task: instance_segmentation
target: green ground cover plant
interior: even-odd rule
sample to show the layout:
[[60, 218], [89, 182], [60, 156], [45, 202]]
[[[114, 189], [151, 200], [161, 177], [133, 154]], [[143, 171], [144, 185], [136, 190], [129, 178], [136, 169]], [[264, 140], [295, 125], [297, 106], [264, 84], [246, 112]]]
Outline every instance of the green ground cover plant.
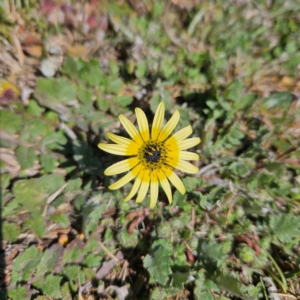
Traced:
[[[222, 1], [216, 0], [194, 1], [27, 1], [5, 1], [0, 6], [0, 123], [1, 241], [1, 299], [69, 299], [222, 299], [300, 299], [300, 101], [300, 34], [299, 3], [294, 1]], [[115, 192], [107, 188], [121, 176], [106, 177], [103, 170], [122, 159], [100, 150], [96, 145], [109, 142], [105, 131], [128, 137], [117, 117], [122, 113], [134, 123], [136, 107], [142, 108], [150, 123], [160, 102], [165, 102], [165, 120], [170, 119], [176, 109], [181, 113], [177, 131], [191, 123], [194, 137], [201, 137], [201, 143], [192, 149], [201, 157], [195, 164], [200, 170], [195, 176], [178, 173], [188, 191], [183, 195], [172, 188], [173, 202], [170, 206], [162, 189], [155, 207], [149, 210], [149, 194], [141, 204], [122, 201], [133, 187], [131, 182]]]

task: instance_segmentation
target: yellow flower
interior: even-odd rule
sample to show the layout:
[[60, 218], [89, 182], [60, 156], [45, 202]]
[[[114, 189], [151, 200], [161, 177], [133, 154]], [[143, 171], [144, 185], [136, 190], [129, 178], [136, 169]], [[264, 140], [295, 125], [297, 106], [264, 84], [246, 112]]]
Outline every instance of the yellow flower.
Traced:
[[15, 100], [19, 97], [20, 93], [19, 89], [13, 84], [11, 82], [7, 81], [0, 81], [0, 100]]
[[133, 179], [136, 178], [130, 193], [123, 201], [127, 201], [133, 198], [138, 191], [136, 203], [142, 202], [146, 196], [150, 185], [150, 208], [154, 207], [157, 201], [158, 196], [159, 184], [160, 183], [167, 196], [169, 203], [172, 204], [172, 194], [169, 181], [177, 188], [180, 193], [185, 194], [186, 190], [182, 182], [173, 170], [175, 168], [181, 171], [191, 174], [197, 174], [198, 168], [186, 160], [198, 160], [199, 156], [196, 153], [183, 151], [200, 143], [200, 138], [192, 138], [186, 139], [192, 132], [192, 126], [187, 126], [171, 136], [170, 135], [178, 123], [180, 116], [179, 112], [176, 110], [171, 118], [162, 129], [165, 109], [164, 103], [160, 103], [156, 111], [153, 122], [152, 129], [150, 134], [147, 118], [142, 110], [138, 108], [135, 109], [139, 131], [136, 128], [128, 118], [121, 114], [119, 117], [120, 121], [132, 139], [133, 140], [107, 132], [107, 137], [117, 144], [105, 144], [101, 143], [97, 146], [102, 150], [116, 155], [129, 156], [131, 157], [114, 164], [105, 170], [104, 174], [110, 176], [129, 171], [126, 175], [108, 188], [114, 190], [120, 188]]

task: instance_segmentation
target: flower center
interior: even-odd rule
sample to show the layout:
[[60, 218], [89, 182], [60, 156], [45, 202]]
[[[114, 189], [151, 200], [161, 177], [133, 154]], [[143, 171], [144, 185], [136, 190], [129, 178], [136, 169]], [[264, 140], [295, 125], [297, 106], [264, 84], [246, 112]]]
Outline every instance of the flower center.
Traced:
[[151, 140], [147, 142], [139, 149], [138, 156], [138, 157], [143, 164], [148, 168], [153, 169], [157, 169], [159, 168], [165, 163], [166, 159], [166, 148], [162, 142], [154, 141]]
[[144, 150], [144, 157], [147, 161], [152, 163], [154, 162], [158, 162], [160, 158], [161, 154], [161, 153], [158, 147], [156, 148], [149, 146], [147, 146]]

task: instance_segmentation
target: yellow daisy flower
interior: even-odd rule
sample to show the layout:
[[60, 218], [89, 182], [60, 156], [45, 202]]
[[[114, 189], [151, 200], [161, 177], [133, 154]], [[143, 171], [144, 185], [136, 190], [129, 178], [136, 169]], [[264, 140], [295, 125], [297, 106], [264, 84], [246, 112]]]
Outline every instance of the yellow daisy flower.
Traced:
[[114, 164], [105, 170], [104, 174], [110, 176], [129, 171], [126, 175], [116, 182], [108, 187], [113, 190], [120, 188], [133, 179], [136, 178], [132, 188], [130, 192], [124, 201], [130, 200], [138, 193], [136, 203], [142, 202], [146, 196], [150, 185], [150, 208], [154, 207], [158, 198], [159, 182], [167, 196], [169, 203], [172, 204], [172, 194], [169, 181], [177, 188], [180, 193], [185, 194], [186, 190], [182, 182], [173, 170], [175, 168], [181, 171], [191, 174], [197, 174], [198, 168], [186, 160], [198, 160], [199, 156], [196, 153], [183, 151], [200, 143], [200, 138], [192, 138], [186, 139], [192, 132], [192, 126], [187, 126], [171, 136], [170, 135], [178, 123], [180, 115], [177, 109], [171, 118], [162, 129], [164, 119], [165, 107], [163, 101], [158, 107], [155, 114], [150, 135], [148, 122], [144, 112], [139, 108], [135, 109], [139, 131], [136, 128], [128, 118], [121, 114], [118, 118], [132, 139], [133, 140], [107, 132], [107, 137], [117, 144], [105, 144], [101, 143], [97, 146], [102, 150], [116, 155], [129, 156], [131, 157]]

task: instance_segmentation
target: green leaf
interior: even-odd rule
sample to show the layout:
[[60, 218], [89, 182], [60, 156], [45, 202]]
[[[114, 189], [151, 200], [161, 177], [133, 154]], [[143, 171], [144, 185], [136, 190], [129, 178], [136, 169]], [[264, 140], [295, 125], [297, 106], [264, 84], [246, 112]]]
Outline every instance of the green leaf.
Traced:
[[[81, 273], [80, 271], [81, 267], [77, 265], [68, 265], [62, 270], [61, 274], [68, 278], [68, 281], [75, 281], [77, 282], [79, 278], [78, 277], [79, 273]], [[80, 282], [83, 282], [84, 278], [81, 278]]]
[[36, 276], [39, 276], [44, 275], [49, 272], [52, 272], [56, 264], [57, 265], [61, 260], [64, 249], [61, 244], [55, 243], [57, 244], [54, 244], [44, 252], [40, 262], [37, 267], [36, 274]]
[[[85, 265], [90, 268], [97, 267], [99, 267], [101, 265], [102, 259], [103, 258], [98, 255], [93, 254], [95, 253], [91, 253], [87, 255], [86, 255], [83, 261], [82, 262], [83, 265]], [[99, 244], [98, 242], [98, 246], [99, 248]]]
[[80, 81], [87, 84], [91, 86], [97, 86], [106, 85], [107, 79], [105, 75], [104, 75], [102, 71], [98, 60], [94, 59], [90, 59], [88, 63], [81, 60], [78, 61], [81, 65], [79, 72], [76, 74], [79, 74], [78, 77]]
[[113, 75], [118, 75], [119, 71], [119, 68], [117, 64], [113, 59], [109, 59], [110, 74], [111, 73]]
[[113, 100], [115, 103], [121, 106], [125, 107], [132, 103], [133, 99], [131, 96], [116, 96], [118, 97], [114, 97]]
[[168, 57], [164, 57], [162, 61], [161, 62], [160, 66], [162, 73], [165, 78], [170, 79], [172, 78], [172, 75], [176, 75], [177, 67], [172, 58]]
[[109, 101], [107, 99], [103, 98], [97, 98], [97, 100], [96, 101], [98, 106], [101, 111], [107, 111], [110, 107]]
[[17, 203], [21, 205], [26, 209], [30, 211], [35, 210], [44, 202], [45, 204], [45, 198], [42, 187], [39, 183], [39, 179], [31, 179], [29, 180], [21, 180], [16, 182], [13, 187], [13, 192], [16, 198]]
[[225, 290], [231, 294], [237, 297], [239, 297], [243, 299], [248, 299], [250, 298], [246, 296], [244, 292], [241, 288], [242, 284], [239, 280], [235, 278], [230, 275], [224, 274], [220, 274], [217, 278], [217, 280], [216, 280], [219, 287]]
[[249, 94], [241, 96], [240, 100], [235, 102], [234, 107], [237, 110], [241, 110], [246, 109], [254, 104], [257, 99], [257, 96], [253, 94]]
[[65, 183], [64, 176], [60, 174], [47, 174], [37, 179], [38, 183], [43, 189], [44, 192], [48, 195], [50, 195], [55, 192], [62, 187]]
[[190, 118], [189, 111], [186, 109], [178, 108], [178, 110], [180, 113], [180, 118], [179, 123], [180, 127], [179, 128], [185, 127], [189, 125], [190, 125]]
[[211, 264], [212, 265], [217, 267], [217, 268], [221, 266], [223, 262], [227, 255], [223, 252], [222, 245], [217, 243], [213, 241], [204, 242], [204, 240], [200, 245], [199, 253], [201, 253], [200, 258], [203, 263]]
[[291, 93], [289, 92], [278, 92], [270, 95], [269, 97], [262, 100], [262, 104], [264, 105], [266, 109], [271, 109], [277, 107], [281, 107], [286, 108], [290, 107], [290, 105], [292, 101], [293, 98]]
[[[224, 112], [224, 110], [228, 113], [232, 112], [232, 105], [230, 101], [228, 101], [226, 97], [221, 94], [218, 93], [217, 96], [218, 101], [221, 106], [221, 108]], [[218, 112], [218, 115], [220, 115], [220, 112]]]
[[267, 162], [265, 165], [266, 169], [270, 172], [275, 175], [277, 179], [279, 179], [283, 177], [285, 172], [285, 165], [284, 163], [276, 162]]
[[22, 253], [17, 257], [14, 263], [11, 278], [11, 285], [15, 284], [19, 281], [27, 281], [31, 276], [31, 275], [36, 267], [39, 263], [42, 256], [42, 252], [41, 252], [34, 246], [32, 246], [28, 248]]
[[[13, 300], [17, 300], [21, 299], [23, 300], [32, 298], [30, 297], [26, 297], [27, 291], [28, 290], [24, 287], [22, 286], [18, 286], [14, 289], [8, 290], [8, 296]], [[6, 299], [6, 296], [5, 298], [2, 299]]]
[[74, 160], [78, 163], [79, 167], [87, 173], [90, 174], [98, 174], [102, 172], [101, 169], [102, 164], [101, 163], [95, 155], [92, 148], [86, 144], [80, 144], [76, 142], [73, 145]]
[[227, 88], [226, 87], [225, 93], [228, 99], [233, 101], [235, 102], [239, 101], [241, 97], [241, 93], [242, 93], [244, 87], [242, 83], [236, 80], [235, 80], [231, 82]]
[[138, 64], [135, 71], [135, 74], [137, 78], [143, 78], [146, 74], [147, 70], [147, 66], [146, 65], [144, 61], [143, 63], [142, 59]]
[[81, 190], [82, 180], [81, 178], [72, 178], [74, 179], [69, 179], [68, 181], [68, 185], [66, 186], [65, 191], [70, 191], [72, 192]]
[[171, 256], [172, 252], [169, 248], [161, 246], [158, 246], [152, 255], [147, 254], [143, 262], [144, 267], [147, 269], [151, 277], [149, 282], [157, 282], [161, 285], [166, 285], [169, 279], [169, 277], [172, 273], [171, 267], [172, 263]]
[[13, 199], [7, 203], [3, 208], [3, 217], [16, 216], [19, 209], [20, 209], [20, 205], [19, 205], [18, 201], [15, 200], [17, 199]]
[[173, 235], [172, 229], [170, 223], [166, 221], [162, 221], [157, 228], [157, 236], [160, 238], [168, 239], [172, 237]]
[[201, 183], [201, 179], [192, 177], [185, 177], [187, 178], [183, 178], [182, 181], [185, 187], [187, 192], [191, 192]]
[[93, 101], [93, 94], [91, 90], [86, 88], [83, 86], [79, 86], [78, 91], [78, 98], [81, 103], [86, 104], [87, 104], [88, 107], [91, 108]]
[[20, 140], [24, 141], [28, 143], [33, 143], [51, 132], [52, 129], [51, 126], [43, 122], [43, 121], [39, 119], [35, 119], [27, 122], [26, 122], [24, 127], [21, 132], [20, 139]]
[[33, 211], [42, 210], [48, 196], [49, 196], [60, 188], [61, 188], [64, 183], [64, 177], [60, 174], [51, 174], [49, 175], [45, 175], [37, 179], [24, 180], [20, 180], [15, 183], [13, 187], [13, 192], [15, 196], [18, 203], [23, 206], [26, 210]]
[[23, 119], [22, 117], [15, 114], [10, 111], [6, 110], [0, 110], [0, 114], [1, 130], [4, 130], [9, 133], [12, 134], [19, 132], [23, 124]]
[[[165, 10], [164, 3], [156, 2], [154, 2], [153, 5], [152, 9], [152, 13], [155, 20], [155, 17], [159, 17]], [[156, 299], [158, 299], [157, 297]]]
[[13, 223], [11, 223], [4, 221], [3, 224], [3, 238], [5, 241], [12, 242], [16, 241], [19, 235], [20, 231], [20, 230], [17, 224]]
[[43, 216], [38, 212], [33, 211], [32, 213], [32, 217], [24, 221], [23, 225], [24, 229], [28, 228], [29, 229], [35, 233], [38, 237], [42, 238], [43, 236], [46, 232], [45, 222]]
[[52, 111], [47, 111], [49, 112], [44, 113], [43, 117], [44, 119], [45, 120], [50, 122], [54, 124], [58, 124], [59, 122], [59, 117], [57, 113]]
[[254, 262], [256, 255], [255, 251], [247, 245], [243, 244], [242, 244], [237, 247], [236, 251], [238, 255], [238, 258], [242, 260], [243, 262], [248, 263]]
[[54, 154], [55, 153], [49, 152], [51, 153], [42, 153], [40, 156], [40, 162], [43, 169], [45, 173], [51, 173], [56, 167], [56, 162], [57, 160]]
[[27, 106], [27, 112], [32, 115], [36, 117], [42, 116], [41, 115], [45, 110], [45, 108], [44, 108], [40, 106], [39, 106], [37, 102], [33, 100], [30, 100]]
[[116, 94], [122, 89], [123, 83], [120, 79], [115, 79], [110, 81], [108, 86], [107, 89], [107, 93], [111, 93]]
[[[85, 248], [84, 246], [84, 251], [85, 253], [89, 252], [93, 252], [96, 251], [99, 247], [99, 242], [97, 233], [95, 231], [95, 233], [91, 235], [86, 243]], [[110, 231], [109, 228], [108, 228], [105, 233], [106, 236], [106, 232]], [[105, 238], [103, 240], [105, 243]]]
[[41, 147], [45, 147], [49, 149], [65, 150], [65, 144], [67, 143], [67, 139], [63, 132], [61, 131], [56, 131], [58, 132], [53, 132], [47, 135], [40, 141], [40, 145]]
[[102, 210], [101, 207], [98, 206], [91, 203], [89, 203], [84, 207], [82, 211], [83, 217], [82, 224], [83, 222], [83, 230], [86, 236], [88, 236], [90, 232], [94, 232], [96, 229], [98, 225]]
[[62, 295], [61, 292], [60, 285], [62, 278], [61, 276], [54, 275], [52, 274], [48, 274], [45, 279], [40, 279], [42, 280], [37, 281], [33, 284], [34, 286], [42, 291], [42, 293], [46, 295], [57, 299], [61, 299]]
[[177, 287], [181, 289], [183, 289], [185, 284], [188, 282], [188, 279], [190, 275], [189, 272], [180, 272], [176, 271], [174, 274], [173, 272], [171, 284], [173, 287]]
[[80, 68], [80, 62], [76, 61], [73, 57], [66, 56], [64, 59], [64, 62], [62, 68], [62, 72], [68, 76], [72, 78], [73, 78], [74, 75], [78, 74], [78, 72]]
[[182, 195], [178, 190], [176, 190], [173, 195], [173, 204], [176, 205], [181, 206], [179, 207], [184, 206], [184, 205], [186, 202], [187, 196], [186, 194]]
[[[124, 113], [125, 110], [126, 112], [126, 108], [124, 107], [122, 107], [113, 102], [112, 103], [110, 107], [110, 111], [113, 115], [117, 116], [122, 113]], [[103, 126], [100, 127], [103, 128]]]
[[[181, 244], [177, 244], [174, 248], [173, 254], [174, 256], [174, 264], [173, 262], [174, 268], [185, 268], [187, 263], [187, 259], [185, 249], [186, 251], [186, 246]], [[185, 240], [190, 239], [191, 233], [189, 230], [185, 230], [185, 231], [182, 230], [183, 233], [180, 235], [184, 241]], [[179, 237], [178, 232], [177, 232], [172, 235], [176, 238]], [[185, 237], [188, 236], [188, 238]]]
[[0, 173], [0, 187], [2, 191], [2, 194], [4, 190], [10, 185], [11, 175], [7, 173]]
[[54, 110], [61, 114], [62, 111], [66, 111], [65, 105], [69, 105], [73, 102], [76, 97], [76, 90], [75, 86], [72, 82], [67, 79], [59, 77], [61, 78], [37, 78], [37, 83], [35, 93], [35, 97], [38, 101], [40, 105]]
[[160, 287], [155, 287], [151, 293], [150, 299], [152, 300], [163, 299], [167, 299], [168, 294], [166, 293], [165, 289], [163, 289]]
[[75, 209], [79, 211], [84, 203], [86, 202], [86, 196], [80, 194], [78, 195], [77, 195], [73, 202], [73, 204], [75, 208]]
[[207, 290], [204, 289], [204, 290], [199, 287], [198, 281], [196, 281], [195, 286], [194, 292], [195, 298], [197, 300], [214, 300], [214, 298], [211, 292]]
[[61, 290], [62, 294], [62, 298], [60, 299], [72, 299], [72, 289], [69, 283], [70, 282], [66, 282], [62, 285]]
[[70, 286], [70, 290], [73, 290], [73, 292], [77, 292], [75, 291], [78, 290], [78, 285], [82, 284], [82, 283], [86, 282], [85, 272], [83, 271], [79, 265], [69, 265], [64, 268], [63, 269], [61, 273], [65, 279], [66, 277]]
[[[150, 100], [150, 108], [153, 113], [155, 113], [157, 108], [161, 101], [165, 103], [165, 109], [166, 111], [170, 110], [171, 106], [171, 101], [170, 92], [164, 90], [160, 91], [156, 91], [158, 90], [154, 91], [152, 96]], [[181, 110], [180, 113], [181, 115]], [[180, 125], [182, 125], [181, 123]]]
[[65, 264], [70, 263], [74, 263], [78, 259], [84, 255], [83, 251], [84, 245], [83, 241], [78, 238], [77, 238], [67, 245], [63, 258], [63, 263]]
[[229, 167], [228, 169], [232, 171], [233, 173], [233, 174], [241, 176], [247, 175], [254, 167], [256, 163], [253, 159], [238, 159], [232, 163]]
[[70, 221], [67, 215], [63, 213], [55, 215], [53, 215], [51, 216], [51, 220], [55, 222], [60, 228], [68, 228], [70, 224]]
[[207, 300], [212, 300], [214, 299], [210, 291], [208, 291], [205, 285], [206, 281], [205, 275], [204, 272], [204, 268], [197, 273], [197, 278], [195, 282], [195, 286], [194, 291], [195, 299], [200, 300], [204, 299]]
[[129, 233], [128, 232], [127, 228], [124, 229], [120, 231], [119, 232], [117, 238], [121, 246], [125, 248], [133, 248], [137, 246], [138, 242], [138, 236], [137, 232]]
[[26, 169], [30, 168], [34, 166], [36, 159], [37, 161], [37, 155], [36, 157], [34, 148], [31, 147], [19, 146], [16, 151], [16, 155], [19, 162], [22, 168], [22, 169]]
[[282, 243], [287, 243], [291, 241], [294, 238], [300, 235], [300, 225], [299, 218], [291, 214], [280, 214], [282, 215], [273, 216], [275, 215], [270, 216], [270, 227], [272, 231], [274, 236], [278, 238]]

